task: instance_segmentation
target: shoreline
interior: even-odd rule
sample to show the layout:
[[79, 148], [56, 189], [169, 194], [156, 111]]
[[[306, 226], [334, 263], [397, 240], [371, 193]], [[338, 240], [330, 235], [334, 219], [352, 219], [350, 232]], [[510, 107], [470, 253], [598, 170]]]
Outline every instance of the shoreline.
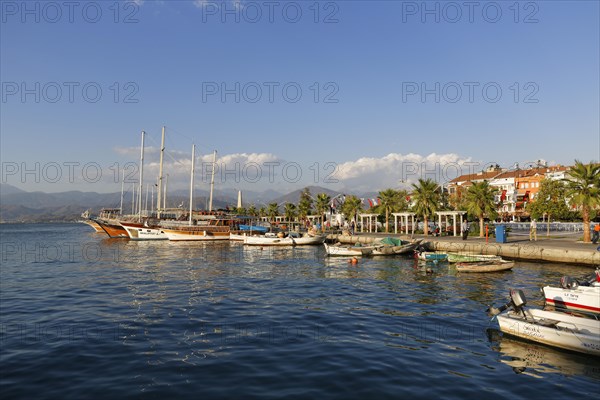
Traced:
[[538, 237], [538, 241], [531, 241], [521, 238], [509, 238], [507, 243], [496, 243], [494, 238], [490, 238], [487, 244], [484, 238], [470, 236], [467, 240], [463, 241], [461, 237], [447, 236], [435, 237], [431, 236], [417, 235], [412, 236], [408, 235], [377, 233], [364, 233], [356, 235], [329, 234], [327, 239], [348, 244], [360, 243], [365, 244], [373, 242], [373, 240], [388, 236], [405, 240], [418, 239], [423, 239], [429, 249], [437, 251], [446, 251], [467, 254], [474, 254], [497, 255], [509, 259], [535, 262], [536, 261], [582, 265], [595, 267], [600, 266], [600, 251], [595, 249], [599, 246], [592, 243], [577, 242], [572, 239]]

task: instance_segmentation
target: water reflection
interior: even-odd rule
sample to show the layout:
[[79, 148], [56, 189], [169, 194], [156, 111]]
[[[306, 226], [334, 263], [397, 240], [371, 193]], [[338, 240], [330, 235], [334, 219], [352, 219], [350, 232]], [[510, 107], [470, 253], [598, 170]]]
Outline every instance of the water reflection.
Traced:
[[486, 330], [492, 349], [498, 353], [500, 362], [512, 368], [516, 374], [525, 374], [542, 379], [544, 374], [561, 374], [567, 376], [582, 375], [600, 381], [600, 365], [597, 358], [559, 350], [535, 343], [511, 338], [494, 329]]

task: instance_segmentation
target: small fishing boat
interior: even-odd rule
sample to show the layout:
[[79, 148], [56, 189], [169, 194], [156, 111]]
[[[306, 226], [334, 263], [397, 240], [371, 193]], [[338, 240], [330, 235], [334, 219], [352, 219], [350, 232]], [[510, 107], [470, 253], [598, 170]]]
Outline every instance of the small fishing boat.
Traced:
[[310, 245], [318, 245], [324, 243], [325, 235], [314, 234], [306, 233], [302, 235], [291, 233], [285, 234], [282, 232], [277, 233], [279, 234], [269, 233], [259, 236], [246, 236], [244, 239], [244, 245], [265, 246], [287, 246]]
[[387, 237], [386, 238], [373, 242], [371, 246], [373, 249], [372, 255], [377, 256], [384, 255], [388, 255], [413, 254], [415, 250], [421, 243], [423, 239], [419, 239], [411, 241], [407, 241], [395, 238]]
[[473, 255], [467, 254], [451, 253], [447, 253], [449, 263], [468, 262], [475, 262], [492, 261], [501, 260], [501, 256], [491, 255]]
[[462, 272], [477, 273], [496, 272], [509, 270], [514, 267], [514, 262], [511, 261], [501, 260], [494, 261], [472, 262], [461, 262], [456, 264], [457, 271]]
[[373, 253], [373, 247], [369, 246], [357, 246], [345, 245], [338, 243], [330, 245], [324, 242], [324, 245], [327, 255], [332, 256], [343, 256], [358, 257], [370, 255]]
[[424, 251], [422, 252], [416, 252], [418, 259], [425, 261], [436, 262], [440, 262], [447, 261], [449, 256], [445, 253], [429, 252]]
[[488, 308], [488, 314], [497, 318], [500, 329], [505, 334], [564, 349], [582, 353], [600, 356], [600, 320], [572, 315], [563, 312], [551, 311], [546, 311], [538, 309], [525, 309], [526, 299], [522, 290], [511, 289], [508, 303], [498, 308], [492, 307]]
[[542, 288], [546, 304], [562, 309], [591, 313], [597, 316], [600, 315], [600, 270], [596, 269], [595, 273], [580, 279], [580, 280], [566, 276], [561, 278], [559, 287], [546, 286]]

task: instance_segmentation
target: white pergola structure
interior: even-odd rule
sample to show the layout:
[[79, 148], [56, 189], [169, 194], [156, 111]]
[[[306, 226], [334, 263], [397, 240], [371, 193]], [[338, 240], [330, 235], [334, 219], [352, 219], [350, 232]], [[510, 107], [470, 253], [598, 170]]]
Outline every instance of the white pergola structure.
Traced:
[[409, 235], [409, 218], [411, 218], [412, 222], [411, 227], [412, 225], [412, 234], [414, 234], [415, 224], [415, 218], [416, 214], [411, 212], [403, 212], [401, 213], [392, 213], [393, 217], [394, 215], [395, 234], [399, 233], [398, 232], [398, 219], [400, 216], [401, 220], [401, 225], [405, 227], [405, 234]]
[[[364, 232], [365, 223], [364, 222], [365, 218], [368, 222], [368, 232], [371, 233], [373, 224], [372, 223], [374, 218], [376, 223], [377, 222], [377, 218], [379, 214], [374, 214], [368, 213], [370, 214], [359, 214], [359, 216], [361, 224], [361, 232]], [[377, 228], [375, 224], [375, 231], [377, 231]]]
[[453, 236], [458, 236], [457, 227], [457, 217], [459, 222], [458, 226], [458, 230], [460, 230], [460, 222], [462, 222], [462, 216], [466, 214], [466, 211], [439, 211], [434, 213], [438, 216], [438, 225], [441, 230], [442, 224], [442, 217], [445, 217], [445, 226], [448, 227], [449, 225], [449, 217], [452, 217]]

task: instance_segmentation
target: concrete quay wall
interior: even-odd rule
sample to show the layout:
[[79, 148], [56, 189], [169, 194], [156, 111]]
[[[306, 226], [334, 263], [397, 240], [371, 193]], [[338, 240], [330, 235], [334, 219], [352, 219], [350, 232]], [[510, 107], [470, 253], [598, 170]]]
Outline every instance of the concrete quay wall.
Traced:
[[[536, 261], [576, 264], [592, 266], [600, 266], [600, 251], [597, 251], [595, 245], [588, 250], [582, 249], [575, 243], [564, 242], [554, 244], [546, 240], [543, 245], [536, 242], [512, 243], [484, 243], [473, 240], [462, 241], [460, 238], [439, 240], [432, 238], [427, 238], [423, 241], [428, 243], [428, 249], [439, 251], [454, 252], [466, 254], [477, 254], [496, 255], [515, 260]], [[328, 239], [347, 244], [353, 244], [357, 243], [368, 244], [383, 236], [377, 235], [362, 234], [360, 235], [329, 235]], [[396, 235], [389, 236], [400, 237]], [[402, 238], [406, 240], [407, 236]]]

